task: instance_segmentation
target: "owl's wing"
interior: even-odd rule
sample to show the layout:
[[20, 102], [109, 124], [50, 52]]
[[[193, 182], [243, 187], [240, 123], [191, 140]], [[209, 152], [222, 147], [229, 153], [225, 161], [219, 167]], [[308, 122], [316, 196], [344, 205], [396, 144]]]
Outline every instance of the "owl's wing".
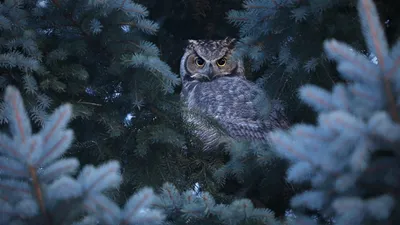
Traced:
[[200, 99], [204, 106], [205, 111], [208, 115], [212, 116], [217, 120], [231, 137], [250, 140], [266, 140], [266, 136], [269, 131], [278, 127], [282, 128], [286, 126], [287, 120], [284, 112], [284, 108], [280, 101], [276, 100], [271, 101], [266, 95], [264, 91], [253, 83], [245, 79], [237, 77], [227, 77], [205, 85], [196, 93], [197, 99]]
[[[285, 129], [289, 127], [289, 123], [282, 103], [278, 100], [272, 100], [267, 108], [269, 108], [268, 112], [263, 112], [267, 115], [261, 115], [250, 117], [245, 118], [236, 116], [237, 117], [231, 117], [220, 119], [225, 128], [230, 135], [236, 138], [244, 139], [249, 140], [267, 140], [267, 134], [271, 131], [278, 128]], [[257, 111], [255, 106], [252, 110]]]
[[273, 99], [275, 100], [271, 100], [271, 107], [267, 120], [265, 120], [266, 129], [269, 130], [277, 129], [278, 128], [282, 129], [286, 129], [290, 127], [289, 120], [286, 114], [285, 109], [283, 102], [277, 99]]
[[[263, 90], [250, 81], [237, 76], [235, 77], [223, 77], [211, 82], [196, 82], [188, 89], [187, 94], [182, 96], [191, 115], [185, 119], [197, 127], [194, 129], [197, 136], [204, 141], [213, 145], [222, 137], [227, 136], [235, 139], [256, 140], [266, 140], [268, 132], [277, 127], [284, 126], [285, 122], [283, 122], [284, 118], [283, 106], [276, 101], [270, 101], [266, 96]], [[203, 119], [205, 117], [211, 118], [211, 121], [216, 121], [219, 127], [216, 127], [211, 123]], [[221, 132], [220, 126], [225, 132]], [[196, 114], [199, 111], [202, 115]]]

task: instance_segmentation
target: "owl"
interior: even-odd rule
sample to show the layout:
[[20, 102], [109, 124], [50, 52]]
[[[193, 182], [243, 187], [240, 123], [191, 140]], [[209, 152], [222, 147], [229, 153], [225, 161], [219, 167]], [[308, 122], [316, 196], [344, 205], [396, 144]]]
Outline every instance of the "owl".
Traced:
[[213, 148], [223, 137], [238, 140], [246, 140], [253, 141], [255, 140], [266, 141], [268, 132], [276, 128], [283, 128], [287, 127], [287, 121], [282, 104], [278, 100], [270, 101], [260, 87], [245, 78], [243, 61], [234, 55], [235, 47], [235, 39], [231, 38], [227, 38], [222, 40], [190, 40], [181, 59], [180, 68], [180, 74], [182, 81], [182, 90], [180, 96], [184, 106], [183, 113], [183, 117], [187, 124], [193, 125], [193, 133], [201, 139], [205, 145], [205, 149]]

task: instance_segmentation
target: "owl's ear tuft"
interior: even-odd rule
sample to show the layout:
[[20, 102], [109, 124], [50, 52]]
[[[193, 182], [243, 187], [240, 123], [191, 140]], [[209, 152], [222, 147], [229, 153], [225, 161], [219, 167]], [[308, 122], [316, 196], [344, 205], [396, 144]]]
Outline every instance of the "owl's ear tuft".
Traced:
[[198, 40], [190, 39], [188, 40], [187, 41], [187, 45], [194, 45], [198, 44]]
[[198, 43], [198, 40], [190, 39], [189, 38], [186, 42], [185, 46], [187, 46], [184, 48], [193, 48], [194, 45], [195, 47]]

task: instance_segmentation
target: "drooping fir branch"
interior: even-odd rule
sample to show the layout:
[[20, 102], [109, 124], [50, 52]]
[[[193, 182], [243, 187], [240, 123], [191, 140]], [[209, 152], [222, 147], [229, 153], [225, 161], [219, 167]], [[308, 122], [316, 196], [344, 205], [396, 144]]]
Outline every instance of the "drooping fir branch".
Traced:
[[337, 63], [337, 69], [343, 79], [349, 81], [344, 84], [336, 84], [330, 92], [314, 85], [306, 85], [300, 88], [300, 98], [319, 113], [317, 125], [297, 124], [288, 131], [275, 131], [270, 134], [270, 138], [278, 154], [291, 161], [292, 165], [288, 172], [287, 179], [298, 184], [305, 181], [312, 183], [312, 189], [296, 196], [291, 201], [291, 206], [298, 210], [299, 218], [304, 220], [302, 224], [316, 224], [315, 220], [300, 215], [304, 209], [318, 210], [328, 218], [334, 218], [336, 224], [397, 224], [400, 220], [398, 213], [399, 208], [398, 183], [400, 171], [398, 167], [400, 160], [399, 150], [400, 136], [400, 125], [398, 121], [400, 114], [398, 103], [400, 96], [400, 69], [400, 40], [389, 50], [384, 31], [372, 0], [358, 0], [358, 10], [363, 31], [369, 51], [377, 57], [377, 65], [365, 55], [354, 50], [348, 45], [333, 39], [325, 41], [324, 48], [329, 58], [334, 59]]
[[109, 161], [97, 167], [86, 165], [75, 178], [74, 174], [78, 171], [79, 163], [76, 158], [62, 158], [74, 139], [72, 130], [66, 128], [72, 113], [71, 105], [65, 104], [56, 109], [46, 122], [43, 128], [39, 133], [33, 134], [30, 122], [20, 94], [16, 88], [9, 86], [6, 90], [5, 99], [7, 116], [9, 123], [11, 136], [0, 134], [0, 224], [71, 224], [78, 221], [84, 216], [84, 220], [77, 224], [113, 224], [117, 225], [128, 224], [160, 224], [165, 218], [161, 211], [152, 209], [151, 205], [155, 199], [155, 194], [151, 188], [143, 188], [129, 198], [122, 209], [106, 195], [105, 191], [118, 187], [122, 180], [119, 163], [115, 161]]

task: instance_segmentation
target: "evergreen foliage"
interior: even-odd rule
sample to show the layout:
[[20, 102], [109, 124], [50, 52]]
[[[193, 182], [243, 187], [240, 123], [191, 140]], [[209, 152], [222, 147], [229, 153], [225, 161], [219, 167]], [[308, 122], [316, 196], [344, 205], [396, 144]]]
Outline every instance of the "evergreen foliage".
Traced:
[[372, 0], [359, 0], [358, 9], [363, 32], [369, 51], [377, 56], [377, 64], [371, 61], [366, 55], [354, 50], [348, 45], [334, 39], [325, 41], [324, 48], [329, 58], [336, 61], [338, 72], [348, 83], [334, 85], [331, 92], [310, 84], [300, 88], [299, 97], [319, 113], [317, 125], [297, 124], [288, 131], [276, 131], [270, 134], [271, 140], [278, 154], [292, 162], [287, 175], [289, 180], [296, 183], [307, 181], [312, 184], [312, 189], [291, 198], [291, 206], [299, 210], [300, 224], [315, 224], [317, 222], [300, 215], [305, 209], [318, 210], [325, 216], [334, 218], [334, 224], [342, 225], [349, 224], [399, 224], [399, 198], [397, 192], [399, 188], [399, 170], [397, 165], [399, 161], [398, 147], [400, 142], [399, 83], [400, 72], [399, 68], [400, 40], [390, 49], [386, 40], [385, 34]]
[[33, 134], [31, 125], [19, 91], [14, 86], [8, 86], [5, 95], [6, 112], [9, 123], [11, 137], [5, 134], [0, 135], [0, 224], [82, 224], [159, 224], [166, 218], [160, 210], [150, 208], [155, 198], [153, 190], [149, 188], [144, 188], [130, 197], [122, 209], [108, 197], [104, 194], [106, 190], [118, 187], [122, 180], [119, 162], [110, 161], [99, 166], [85, 165], [75, 179], [73, 175], [78, 171], [79, 163], [76, 158], [61, 158], [70, 146], [73, 140], [73, 132], [66, 128], [72, 114], [71, 104], [65, 104], [57, 108], [54, 113], [49, 116], [40, 132]]
[[[150, 103], [156, 104], [158, 100], [163, 101], [166, 93], [171, 93], [180, 81], [167, 64], [160, 59], [160, 51], [149, 39], [149, 35], [154, 35], [159, 28], [157, 23], [147, 18], [149, 13], [144, 6], [128, 1], [61, 1], [57, 0], [45, 1], [26, 1], [18, 0], [1, 3], [1, 13], [3, 20], [1, 32], [2, 59], [1, 68], [3, 76], [0, 83], [3, 90], [7, 84], [13, 84], [20, 88], [27, 103], [27, 109], [36, 126], [41, 127], [48, 116], [49, 111], [62, 102], [67, 101], [74, 105], [74, 118], [80, 119], [89, 126], [94, 126], [111, 138], [119, 137], [128, 130], [121, 123], [128, 113], [133, 113]], [[104, 144], [100, 135], [95, 135], [86, 140], [79, 140], [82, 144], [94, 142], [103, 147], [105, 152], [110, 152]], [[6, 117], [0, 120], [6, 123]], [[148, 95], [143, 93], [153, 93]]]
[[[72, 224], [106, 224], [141, 223], [191, 224], [332, 224], [399, 224], [398, 189], [399, 172], [397, 146], [399, 141], [398, 114], [398, 42], [390, 50], [374, 7], [366, 0], [293, 1], [289, 0], [244, 0], [244, 10], [236, 10], [239, 0], [190, 0], [186, 1], [120, 0], [37, 0], [4, 0], [0, 4], [0, 92], [7, 90], [5, 101], [0, 98], [0, 126], [2, 130], [0, 144], [0, 224]], [[190, 127], [182, 126], [178, 93], [179, 80], [176, 74], [181, 53], [180, 39], [235, 36], [222, 19], [212, 24], [211, 12], [232, 7], [227, 17], [228, 21], [239, 28], [238, 57], [247, 57], [249, 66], [246, 76], [261, 85], [274, 100], [277, 95], [291, 112], [288, 120], [293, 121], [305, 116], [294, 104], [297, 87], [306, 82], [318, 82], [318, 86], [307, 84], [300, 89], [300, 98], [319, 114], [316, 126], [301, 123], [286, 131], [278, 131], [270, 134], [276, 152], [264, 143], [240, 143], [233, 141], [218, 152], [202, 152], [202, 144], [190, 135]], [[311, 184], [311, 189], [292, 198], [290, 203], [295, 212], [290, 216], [284, 217], [292, 193], [303, 183]], [[70, 141], [54, 152], [48, 149], [63, 135]], [[55, 138], [45, 142], [44, 137], [52, 125], [59, 125]], [[362, 28], [358, 30], [356, 1], [359, 5]], [[72, 131], [65, 127], [70, 116], [75, 136], [72, 144]], [[333, 87], [331, 92], [324, 89], [338, 80], [347, 81]], [[320, 44], [330, 37], [346, 40], [350, 45], [333, 40]], [[17, 96], [17, 107], [10, 107], [11, 96]], [[30, 153], [28, 149], [33, 140], [40, 144]], [[378, 57], [378, 65], [371, 63], [371, 52]], [[341, 78], [337, 77], [333, 61], [337, 62]], [[364, 46], [362, 35], [362, 30], [367, 40], [368, 51]], [[286, 159], [291, 163], [285, 180]], [[174, 23], [179, 20], [187, 22], [184, 27]], [[201, 191], [192, 190], [197, 182]], [[182, 13], [176, 5], [186, 6]], [[198, 23], [190, 24], [191, 15]], [[303, 154], [300, 158], [289, 150]], [[12, 147], [16, 154], [6, 150]], [[85, 166], [79, 171], [79, 162]], [[59, 107], [62, 102], [71, 102]]]
[[255, 208], [252, 202], [248, 199], [241, 199], [235, 200], [228, 205], [224, 204], [218, 204], [210, 193], [206, 192], [197, 193], [192, 190], [188, 190], [182, 193], [180, 193], [172, 183], [164, 183], [158, 198], [154, 205], [165, 210], [173, 224], [198, 224], [207, 221], [207, 224], [243, 224], [262, 223], [273, 224], [278, 222], [274, 217], [274, 213], [268, 209], [260, 208]]
[[72, 114], [72, 108], [70, 104], [65, 104], [57, 108], [54, 113], [49, 116], [40, 132], [33, 134], [31, 125], [19, 91], [14, 86], [7, 86], [5, 96], [5, 111], [9, 122], [11, 137], [6, 134], [0, 134], [0, 224], [73, 224], [78, 225], [107, 224], [111, 225], [124, 224], [162, 224], [167, 215], [170, 220], [174, 220], [174, 224], [181, 222], [185, 224], [199, 220], [218, 221], [227, 224], [237, 224], [243, 221], [256, 221], [275, 222], [274, 213], [267, 209], [254, 208], [253, 203], [248, 199], [236, 200], [229, 205], [217, 204], [211, 194], [207, 192], [198, 193], [188, 190], [180, 194], [173, 184], [165, 183], [161, 189], [161, 193], [157, 197], [152, 189], [147, 187], [143, 188], [133, 195], [127, 198], [127, 202], [122, 209], [110, 198], [106, 192], [113, 188], [117, 188], [122, 181], [119, 162], [111, 160], [97, 167], [90, 165], [85, 165], [75, 179], [74, 174], [78, 171], [79, 163], [76, 158], [68, 158], [62, 157], [73, 141], [73, 132], [66, 128]]
[[[281, 98], [289, 105], [298, 105], [296, 93], [292, 91], [297, 89], [301, 84], [312, 82], [317, 82], [321, 85], [329, 87], [338, 79], [330, 71], [331, 66], [319, 43], [334, 35], [347, 40], [357, 47], [363, 46], [361, 33], [355, 21], [357, 17], [353, 0], [306, 1], [290, 0], [243, 0], [243, 10], [232, 10], [227, 13], [227, 19], [233, 25], [239, 28], [240, 43], [238, 47], [238, 57], [244, 57], [250, 61], [249, 72], [262, 75], [258, 82], [265, 84], [269, 93]], [[292, 107], [291, 117], [295, 117], [298, 111], [298, 107]]]
[[[185, 141], [182, 132], [176, 96], [171, 94], [181, 80], [162, 59], [161, 51], [154, 43], [159, 26], [157, 22], [150, 20], [148, 8], [129, 0], [91, 1], [29, 0], [7, 0], [0, 3], [0, 16], [4, 21], [0, 30], [1, 61], [0, 66], [0, 91], [4, 92], [6, 85], [15, 85], [21, 92], [34, 131], [40, 129], [56, 106], [68, 101], [74, 108], [71, 125], [77, 135], [69, 153], [85, 160], [85, 163], [100, 163], [111, 158], [118, 160], [123, 165], [126, 180], [121, 187], [138, 188], [148, 185], [160, 186], [167, 179], [186, 176], [168, 172], [167, 178], [159, 177], [161, 171], [166, 171], [165, 158], [176, 158], [175, 153], [179, 155]], [[172, 151], [153, 151], [149, 159], [152, 163], [148, 163], [144, 159], [150, 147], [162, 142], [162, 147]], [[2, 129], [6, 129], [8, 120], [3, 112], [5, 108], [4, 103], [0, 98], [0, 124]], [[153, 170], [153, 176], [141, 176]], [[137, 175], [140, 179], [130, 179]]]

